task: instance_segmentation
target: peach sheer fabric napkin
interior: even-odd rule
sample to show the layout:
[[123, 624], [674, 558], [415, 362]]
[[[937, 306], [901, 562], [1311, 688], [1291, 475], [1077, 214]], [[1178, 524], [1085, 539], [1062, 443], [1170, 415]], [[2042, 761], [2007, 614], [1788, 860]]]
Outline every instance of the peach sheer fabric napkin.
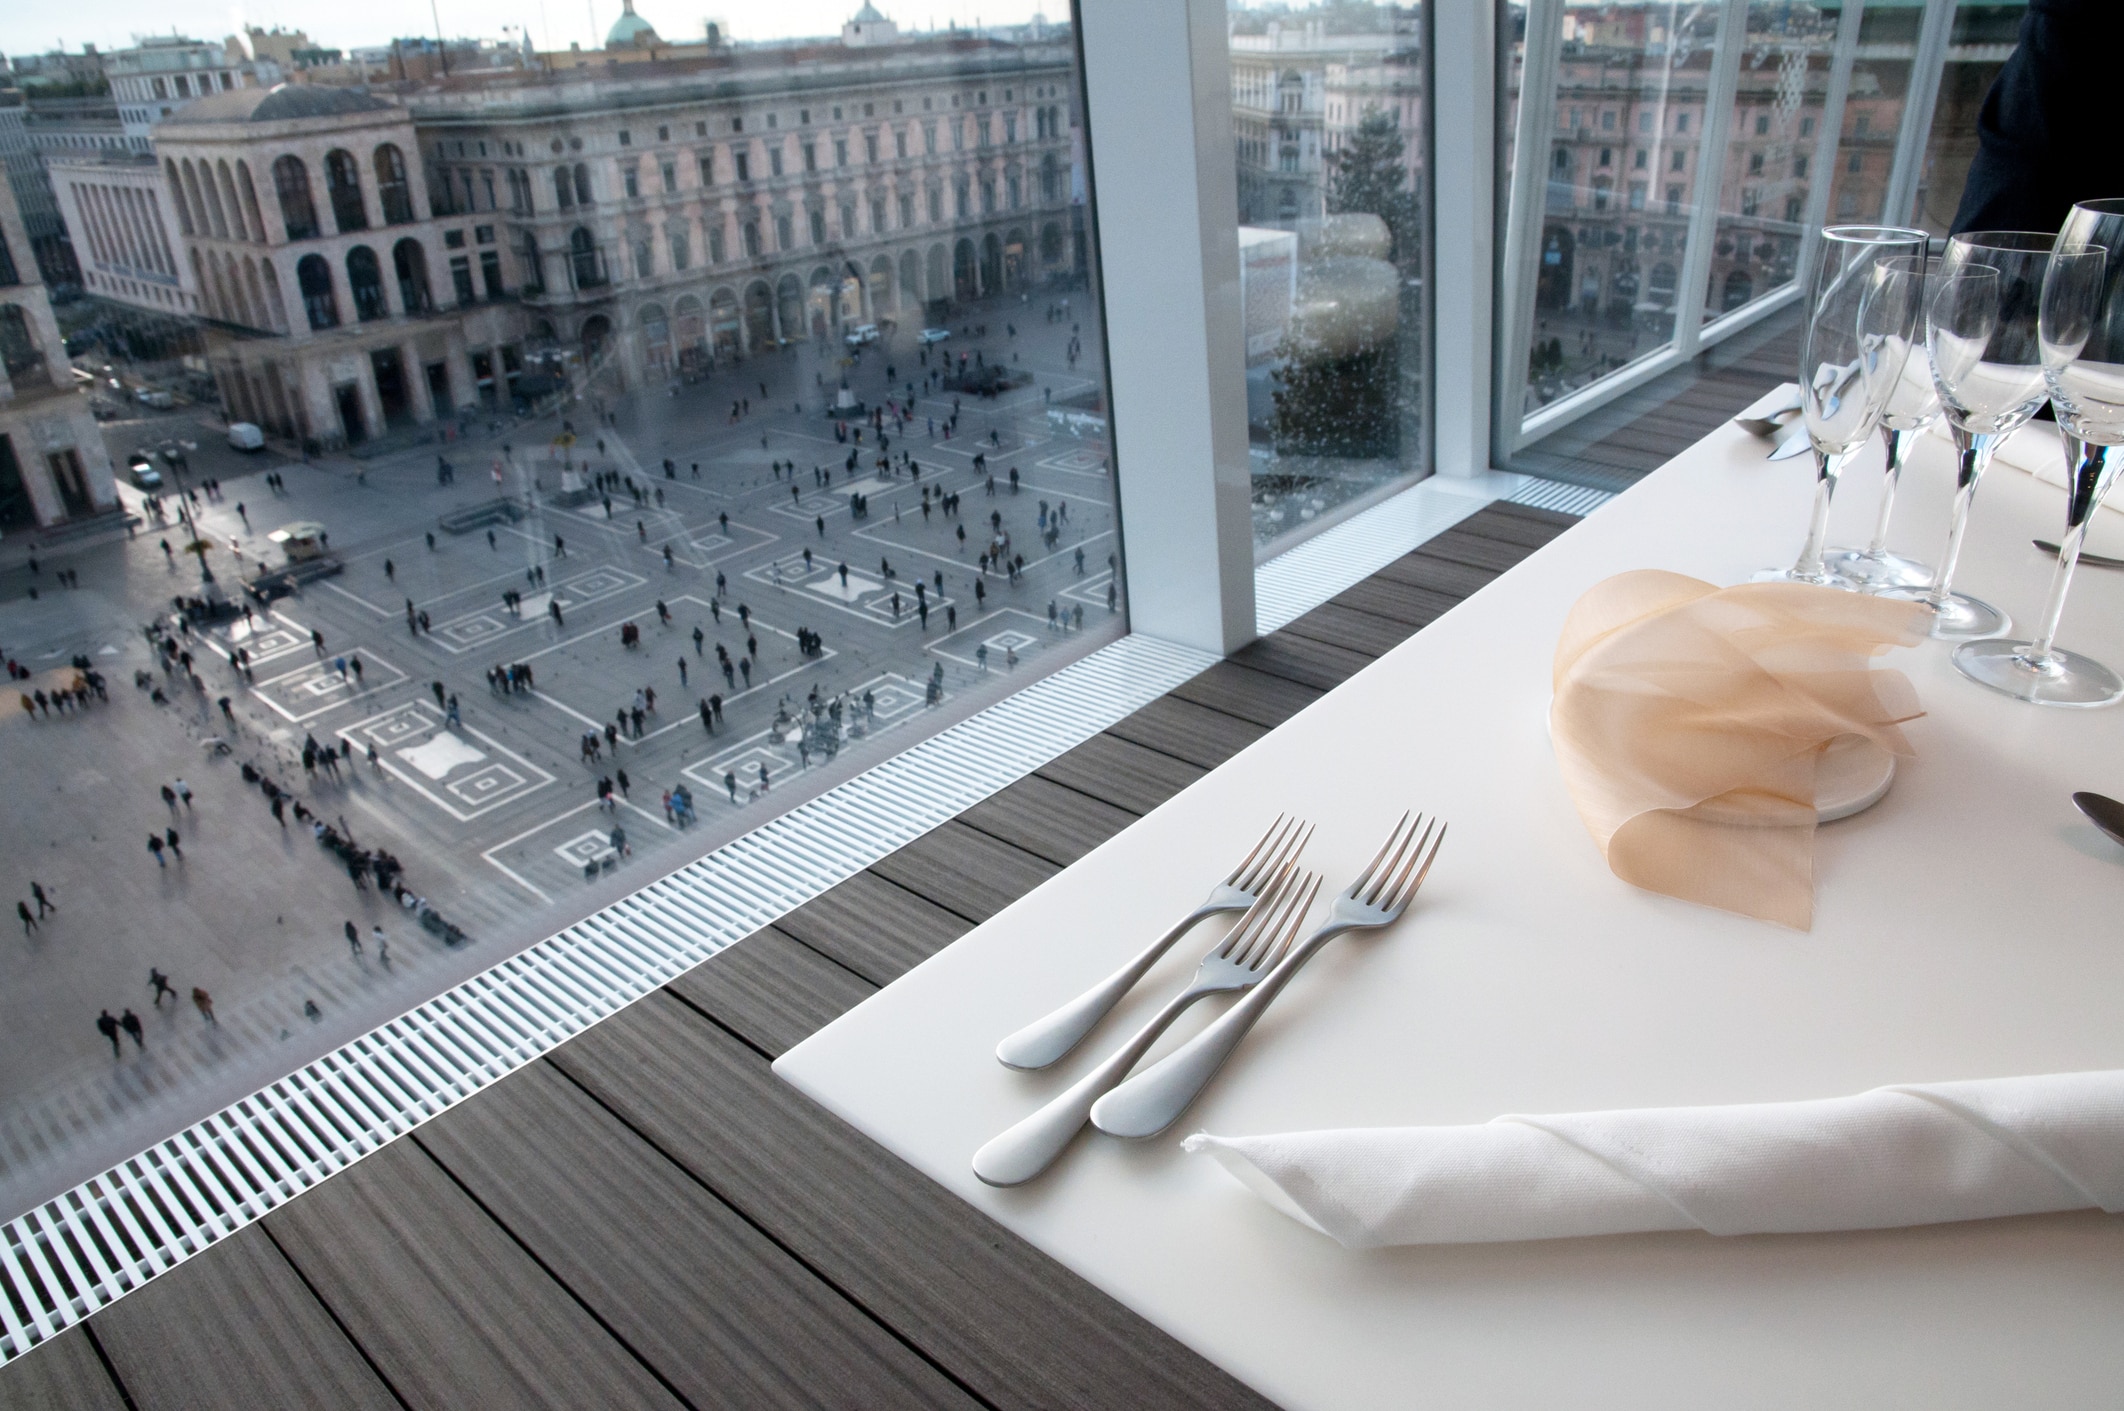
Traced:
[[1914, 644], [1922, 638], [1922, 607], [1799, 583], [1751, 583], [1723, 589], [1683, 575], [1647, 569], [1597, 583], [1573, 607], [1555, 653], [1551, 733], [1561, 772], [1586, 825], [1617, 877], [1649, 890], [1806, 930], [1812, 924], [1816, 770], [1826, 744], [1852, 735], [1895, 755], [1913, 753], [1898, 726], [1920, 714], [1913, 687], [1901, 673], [1869, 666], [1891, 646]]
[[1185, 1150], [1208, 1155], [1280, 1211], [1350, 1247], [1527, 1240], [1697, 1229], [1723, 1235], [1874, 1229], [2093, 1208], [2124, 1214], [2124, 1071], [2100, 1071], [1888, 1087], [1832, 1100], [1502, 1117], [1484, 1125], [1302, 1132], [1244, 1138], [1189, 1136]]

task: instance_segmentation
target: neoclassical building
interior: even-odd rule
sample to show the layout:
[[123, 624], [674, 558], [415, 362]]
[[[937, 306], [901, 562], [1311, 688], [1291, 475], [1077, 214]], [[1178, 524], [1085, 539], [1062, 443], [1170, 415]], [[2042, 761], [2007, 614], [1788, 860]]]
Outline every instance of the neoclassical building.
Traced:
[[1059, 30], [1017, 43], [955, 32], [901, 38], [880, 16], [832, 41], [764, 46], [666, 45], [630, 10], [611, 40], [629, 61], [485, 72], [383, 90], [290, 85], [201, 98], [154, 129], [155, 157], [202, 313], [218, 328], [212, 359], [231, 416], [330, 444], [372, 438], [391, 424], [506, 400], [537, 354], [560, 349], [622, 385], [638, 388], [869, 321], [921, 318], [929, 308], [1032, 287], [1083, 267], [1070, 42]]

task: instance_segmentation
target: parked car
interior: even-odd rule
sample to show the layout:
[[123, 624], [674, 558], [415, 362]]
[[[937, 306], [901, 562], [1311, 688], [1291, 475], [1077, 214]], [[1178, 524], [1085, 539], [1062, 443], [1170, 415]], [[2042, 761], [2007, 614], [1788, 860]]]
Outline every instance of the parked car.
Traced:
[[174, 404], [174, 397], [169, 391], [162, 389], [143, 387], [136, 391], [135, 396], [139, 403], [155, 409], [170, 409]]
[[128, 477], [137, 488], [146, 491], [159, 491], [163, 485], [163, 478], [160, 472], [155, 468], [151, 459], [145, 452], [135, 451], [128, 457], [127, 466]]
[[265, 445], [265, 439], [261, 428], [254, 424], [246, 422], [236, 422], [229, 426], [227, 436], [230, 446], [238, 451], [252, 452], [262, 450]]
[[942, 342], [950, 338], [951, 334], [947, 328], [923, 328], [918, 335], [918, 343], [922, 345], [929, 345]]
[[852, 327], [845, 336], [846, 343], [853, 349], [877, 341], [880, 337], [880, 330], [875, 323], [866, 323]]

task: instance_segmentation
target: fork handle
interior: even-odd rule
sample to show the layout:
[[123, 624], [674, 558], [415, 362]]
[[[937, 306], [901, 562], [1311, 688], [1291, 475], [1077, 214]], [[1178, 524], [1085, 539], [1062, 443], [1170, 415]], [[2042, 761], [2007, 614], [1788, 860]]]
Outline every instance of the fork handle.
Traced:
[[1330, 939], [1353, 927], [1331, 920], [1314, 931], [1235, 1004], [1178, 1049], [1104, 1095], [1092, 1106], [1091, 1121], [1101, 1131], [1117, 1137], [1147, 1138], [1162, 1132], [1180, 1117], [1219, 1070], [1278, 993]]
[[1203, 919], [1218, 912], [1243, 909], [1246, 903], [1207, 902], [1193, 911], [1117, 971], [1081, 995], [999, 1042], [995, 1055], [1003, 1065], [1024, 1071], [1045, 1068], [1068, 1054], [1181, 936]]
[[973, 1157], [974, 1174], [991, 1186], [1008, 1187], [1028, 1182], [1048, 1168], [1067, 1146], [1084, 1124], [1097, 1098], [1119, 1083], [1179, 1015], [1213, 990], [1192, 986], [1171, 1000], [1111, 1056], [1030, 1115], [985, 1144]]

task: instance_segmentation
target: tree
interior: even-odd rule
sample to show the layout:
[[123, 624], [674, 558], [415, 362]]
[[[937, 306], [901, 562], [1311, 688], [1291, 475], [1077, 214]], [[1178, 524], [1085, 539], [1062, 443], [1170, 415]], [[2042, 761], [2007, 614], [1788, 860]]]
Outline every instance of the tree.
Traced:
[[1381, 216], [1393, 238], [1393, 260], [1403, 264], [1415, 260], [1419, 250], [1416, 199], [1407, 188], [1404, 142], [1394, 115], [1375, 106], [1367, 108], [1343, 149], [1331, 154], [1325, 203], [1330, 214], [1365, 213]]

